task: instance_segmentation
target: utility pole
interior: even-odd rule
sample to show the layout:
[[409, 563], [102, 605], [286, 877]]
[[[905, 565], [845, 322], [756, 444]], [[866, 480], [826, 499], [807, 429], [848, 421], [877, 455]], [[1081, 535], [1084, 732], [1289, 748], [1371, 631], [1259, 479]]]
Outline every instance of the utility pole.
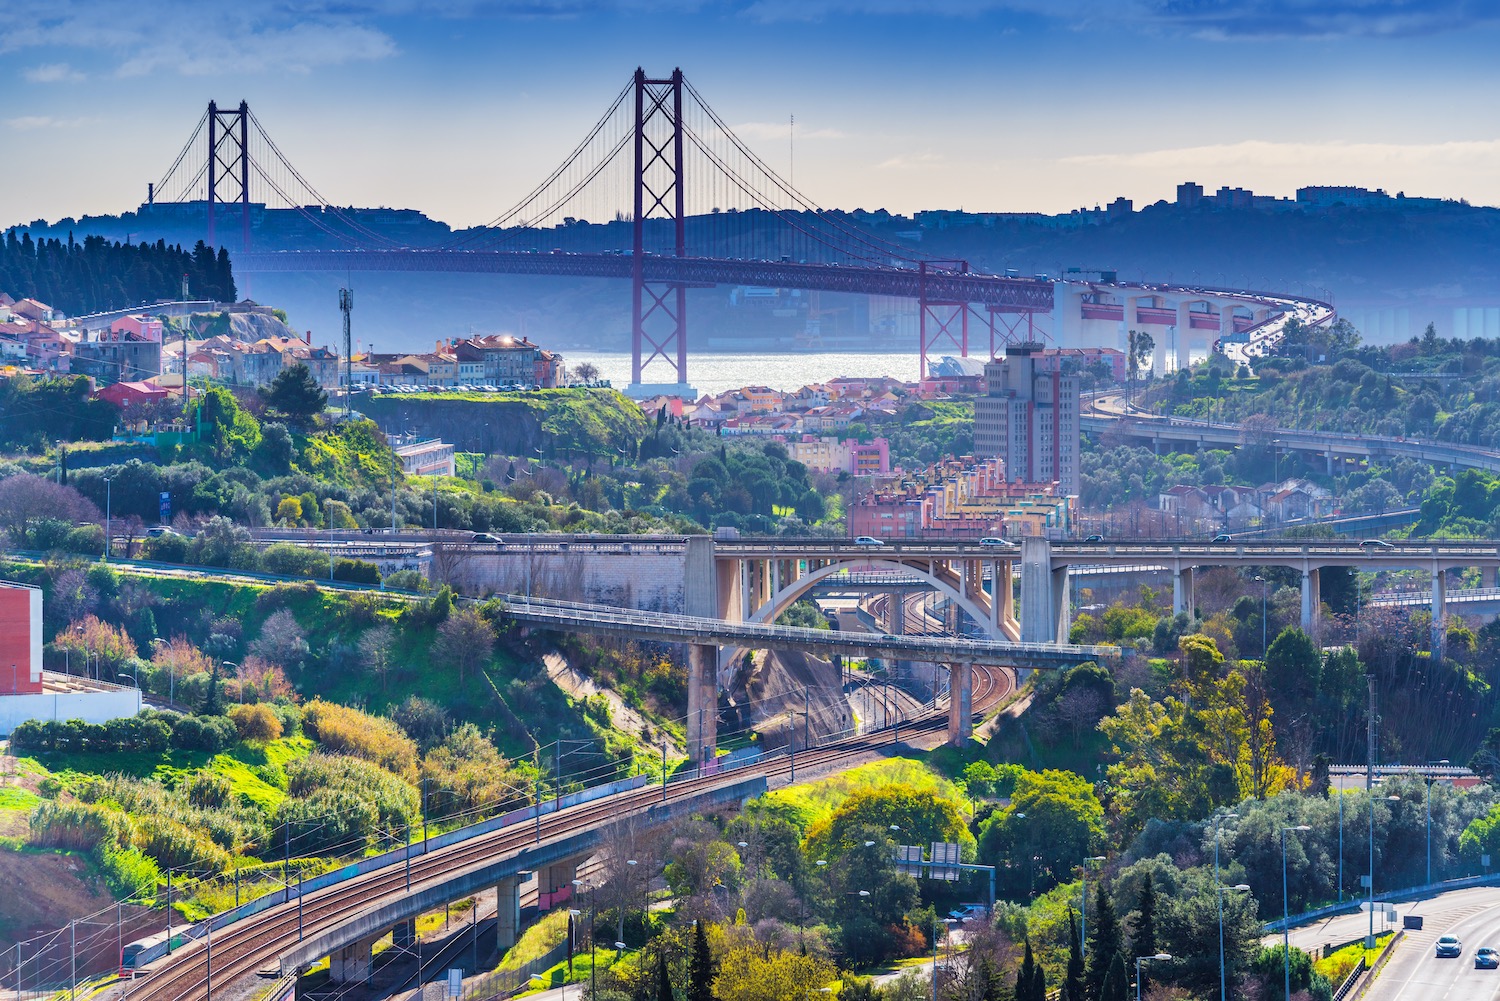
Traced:
[[345, 368], [345, 413], [346, 421], [352, 419], [352, 349], [351, 330], [352, 290], [342, 287], [339, 291], [339, 302], [343, 320]]
[[1367, 792], [1373, 788], [1374, 771], [1376, 759], [1376, 677], [1372, 674], [1367, 676], [1369, 704], [1367, 714], [1367, 765], [1366, 788]]

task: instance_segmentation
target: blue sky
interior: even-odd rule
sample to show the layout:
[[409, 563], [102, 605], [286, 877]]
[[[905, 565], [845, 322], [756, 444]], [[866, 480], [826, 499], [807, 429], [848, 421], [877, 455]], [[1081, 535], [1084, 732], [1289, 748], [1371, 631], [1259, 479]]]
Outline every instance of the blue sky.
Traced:
[[342, 204], [410, 206], [457, 225], [488, 221], [542, 179], [588, 130], [638, 64], [662, 75], [679, 65], [720, 114], [776, 169], [786, 168], [788, 115], [797, 116], [796, 184], [820, 204], [851, 208], [1063, 211], [1125, 195], [1141, 204], [1171, 195], [1180, 179], [1287, 195], [1302, 183], [1356, 184], [1500, 205], [1500, 114], [1496, 110], [1500, 5], [1478, 0], [928, 0], [324, 0], [320, 2], [149, 0], [7, 0], [0, 56], [0, 224], [133, 208], [171, 162], [211, 98], [230, 105], [244, 98], [300, 171], [324, 194]]

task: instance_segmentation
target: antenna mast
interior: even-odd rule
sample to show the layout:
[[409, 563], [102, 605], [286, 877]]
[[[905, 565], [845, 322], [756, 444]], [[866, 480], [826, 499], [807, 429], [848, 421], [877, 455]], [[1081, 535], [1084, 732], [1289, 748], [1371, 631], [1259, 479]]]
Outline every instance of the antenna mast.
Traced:
[[352, 290], [342, 287], [339, 291], [339, 303], [343, 318], [344, 351], [345, 361], [345, 411], [346, 421], [352, 419], [352, 353], [351, 330]]

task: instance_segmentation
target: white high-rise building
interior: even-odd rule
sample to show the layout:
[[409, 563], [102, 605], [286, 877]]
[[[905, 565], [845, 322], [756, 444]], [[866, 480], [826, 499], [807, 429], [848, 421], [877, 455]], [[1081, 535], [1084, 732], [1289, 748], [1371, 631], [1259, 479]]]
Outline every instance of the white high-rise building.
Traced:
[[1004, 461], [1006, 480], [1033, 483], [1057, 483], [1059, 494], [1077, 495], [1080, 490], [1079, 456], [1080, 444], [1079, 413], [1080, 392], [1077, 377], [1060, 372], [1061, 359], [1053, 358], [1045, 368], [1039, 365], [1043, 346], [1033, 342], [1008, 346], [1004, 360], [987, 362], [984, 369], [986, 393], [975, 400], [974, 452], [977, 458], [999, 457]]

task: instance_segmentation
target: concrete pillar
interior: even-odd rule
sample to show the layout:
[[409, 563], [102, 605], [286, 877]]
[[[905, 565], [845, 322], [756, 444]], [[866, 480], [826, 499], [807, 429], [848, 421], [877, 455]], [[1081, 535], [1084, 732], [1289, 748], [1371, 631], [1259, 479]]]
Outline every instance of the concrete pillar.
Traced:
[[717, 618], [719, 613], [713, 538], [709, 536], [690, 536], [687, 540], [684, 560], [683, 599], [685, 614], [698, 617]]
[[1332, 476], [1334, 473], [1335, 456], [1331, 448], [1326, 454], [1326, 471], [1327, 475]]
[[370, 982], [372, 970], [372, 955], [373, 945], [379, 936], [375, 936], [349, 945], [330, 954], [330, 982], [340, 984], [360, 984]]
[[892, 635], [905, 635], [904, 597], [900, 591], [892, 591], [888, 597], [887, 615], [888, 623], [888, 632]]
[[1495, 565], [1480, 567], [1481, 587], [1486, 588], [1497, 588], [1497, 572], [1500, 568]]
[[740, 591], [739, 597], [741, 613], [740, 621], [749, 621], [754, 608], [752, 590], [752, 570], [751, 561], [742, 559], [739, 563]]
[[716, 753], [717, 677], [718, 651], [716, 645], [690, 644], [688, 650], [688, 735], [689, 753], [695, 765], [707, 768], [712, 767]]
[[1301, 593], [1301, 610], [1300, 623], [1302, 630], [1310, 635], [1314, 634], [1319, 623], [1321, 602], [1320, 591], [1320, 571], [1317, 567], [1303, 570]]
[[1059, 643], [1068, 643], [1071, 621], [1071, 603], [1069, 571], [1067, 565], [1051, 571], [1054, 631], [1051, 641]]
[[997, 565], [998, 575], [996, 579], [1000, 605], [1000, 624], [1015, 623], [1015, 611], [1013, 581], [1013, 563], [1009, 561], [1000, 561]]
[[397, 948], [411, 948], [415, 943], [415, 920], [408, 920], [397, 924], [392, 930], [392, 938], [393, 946]]
[[1235, 304], [1228, 302], [1220, 302], [1218, 306], [1220, 318], [1220, 338], [1225, 341], [1234, 333], [1234, 312]]
[[571, 862], [563, 862], [545, 866], [538, 874], [538, 910], [544, 912], [567, 903], [571, 896], [572, 888], [571, 882], [577, 875], [577, 865]]
[[955, 663], [950, 665], [949, 719], [947, 735], [949, 746], [961, 746], [967, 742], [972, 734], [972, 665], [968, 663]]
[[1027, 537], [1022, 540], [1022, 568], [1020, 617], [1022, 642], [1052, 642], [1056, 636], [1055, 604], [1052, 592], [1051, 549], [1049, 540], [1038, 537]]
[[519, 888], [523, 878], [517, 875], [502, 878], [496, 885], [497, 902], [496, 931], [496, 943], [499, 954], [503, 956], [517, 941], [520, 919], [520, 897]]
[[1431, 577], [1431, 648], [1434, 654], [1441, 655], [1445, 649], [1446, 589], [1446, 571], [1439, 569], [1433, 569]]
[[780, 592], [782, 585], [782, 561], [773, 559], [770, 563], [770, 575], [769, 593], [772, 598]]
[[1190, 567], [1180, 567], [1174, 568], [1173, 583], [1173, 615], [1184, 612], [1191, 616], [1194, 612], [1194, 599], [1193, 595], [1194, 577], [1194, 569]]
[[1190, 351], [1192, 331], [1191, 324], [1191, 316], [1193, 301], [1181, 301], [1177, 304], [1176, 341], [1176, 368], [1180, 370], [1189, 368], [1191, 360]]

